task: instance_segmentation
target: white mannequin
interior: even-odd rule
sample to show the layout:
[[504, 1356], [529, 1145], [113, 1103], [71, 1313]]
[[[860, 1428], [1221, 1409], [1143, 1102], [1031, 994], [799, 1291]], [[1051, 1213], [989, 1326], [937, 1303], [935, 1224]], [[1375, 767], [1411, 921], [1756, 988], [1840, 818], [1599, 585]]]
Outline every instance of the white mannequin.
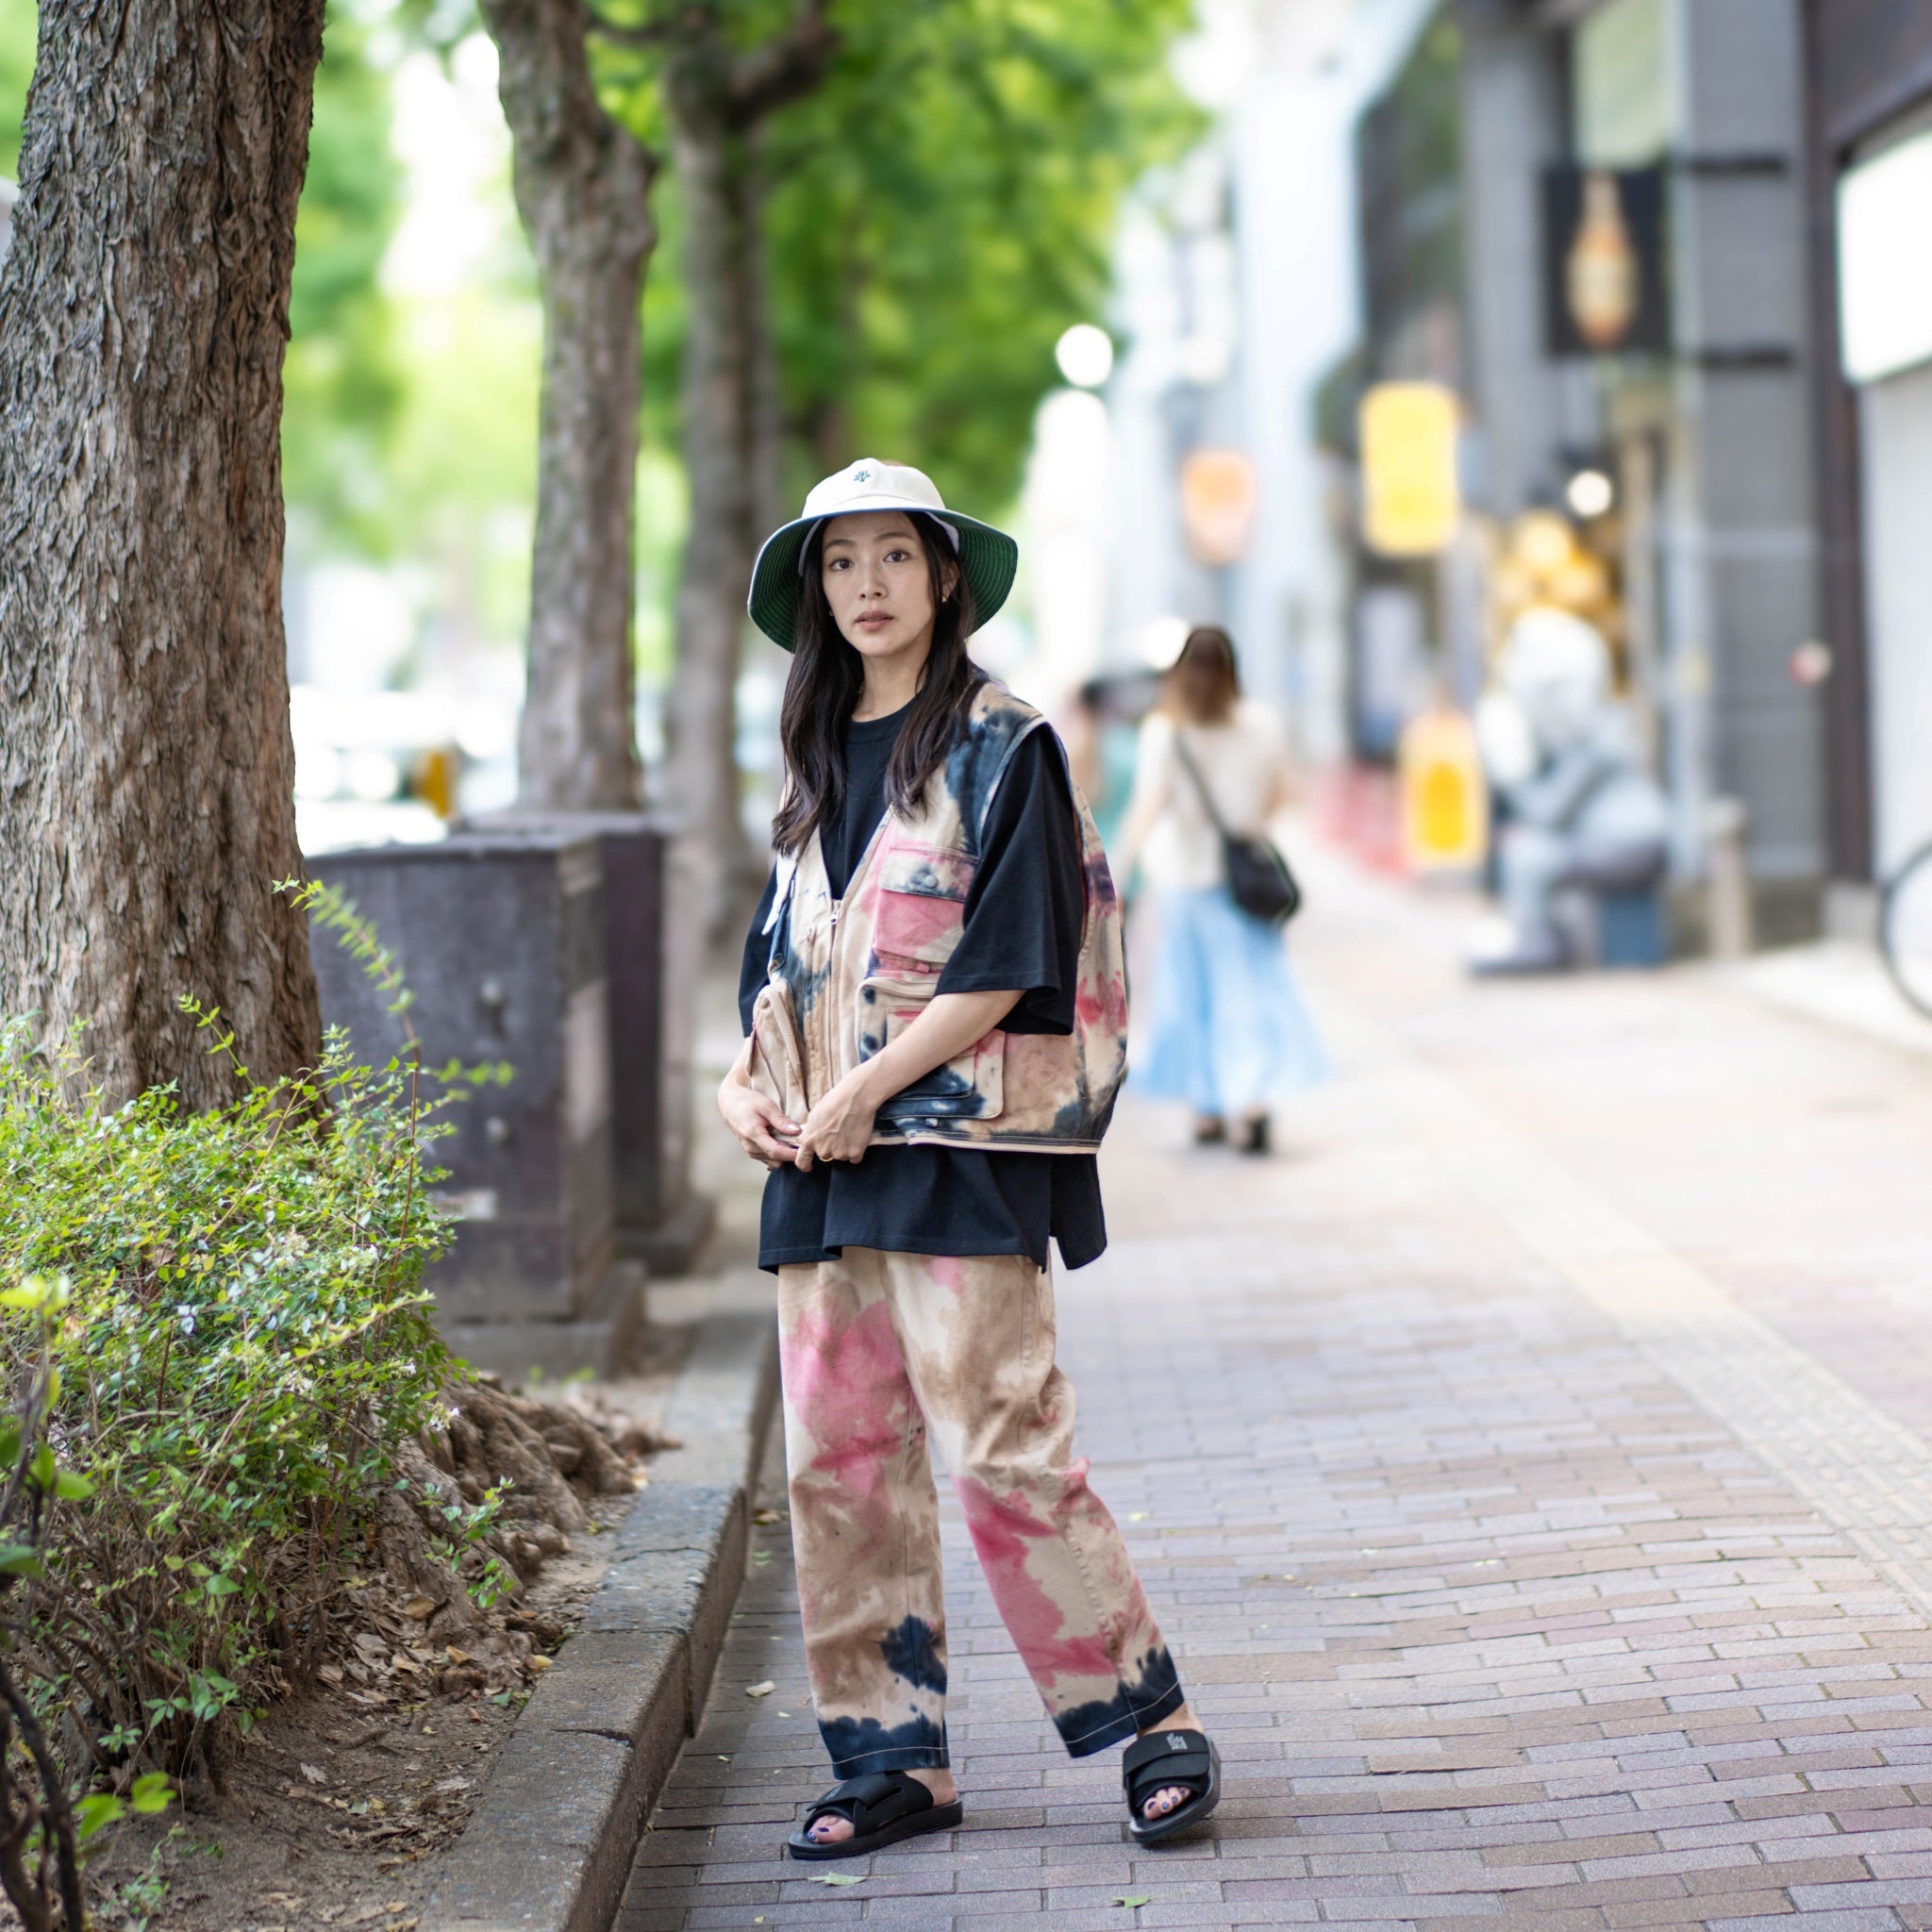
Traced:
[[1565, 612], [1541, 608], [1527, 612], [1513, 625], [1498, 665], [1497, 689], [1484, 699], [1475, 721], [1486, 766], [1509, 812], [1498, 846], [1503, 902], [1510, 928], [1507, 943], [1474, 959], [1474, 970], [1491, 973], [1552, 971], [1569, 964], [1569, 949], [1550, 912], [1553, 894], [1565, 885], [1627, 891], [1659, 878], [1667, 862], [1667, 807], [1660, 790], [1639, 759], [1611, 695], [1611, 662], [1607, 643], [1593, 626]]

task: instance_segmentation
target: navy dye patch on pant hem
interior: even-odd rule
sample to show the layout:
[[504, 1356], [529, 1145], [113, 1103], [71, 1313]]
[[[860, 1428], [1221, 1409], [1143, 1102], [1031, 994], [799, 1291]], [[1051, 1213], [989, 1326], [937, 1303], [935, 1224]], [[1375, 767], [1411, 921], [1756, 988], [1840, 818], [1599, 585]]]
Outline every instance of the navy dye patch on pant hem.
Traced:
[[940, 1651], [940, 1641], [931, 1626], [910, 1613], [880, 1641], [880, 1650], [887, 1666], [912, 1687], [943, 1696], [947, 1689], [947, 1673]]
[[821, 1733], [840, 1779], [879, 1771], [946, 1767], [949, 1761], [944, 1725], [919, 1714], [889, 1728], [874, 1718], [841, 1717], [820, 1721]]
[[1132, 1739], [1141, 1731], [1154, 1726], [1187, 1701], [1169, 1651], [1163, 1646], [1142, 1657], [1139, 1678], [1132, 1684], [1124, 1683], [1111, 1700], [1091, 1702], [1054, 1714], [1054, 1723], [1071, 1757], [1084, 1757]]

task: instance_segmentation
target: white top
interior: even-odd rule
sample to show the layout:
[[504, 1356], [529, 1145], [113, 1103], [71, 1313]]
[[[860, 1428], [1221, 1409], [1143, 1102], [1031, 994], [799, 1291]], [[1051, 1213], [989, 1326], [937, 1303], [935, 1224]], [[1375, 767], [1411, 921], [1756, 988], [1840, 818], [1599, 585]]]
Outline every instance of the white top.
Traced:
[[[1148, 888], [1158, 891], [1212, 887], [1225, 882], [1220, 839], [1174, 747], [1176, 724], [1165, 712], [1150, 712], [1141, 728], [1134, 807], [1159, 809], [1141, 855], [1141, 874]], [[1185, 743], [1228, 831], [1253, 836], [1264, 832], [1269, 808], [1289, 770], [1289, 745], [1284, 722], [1270, 706], [1244, 697], [1225, 724], [1181, 726]]]

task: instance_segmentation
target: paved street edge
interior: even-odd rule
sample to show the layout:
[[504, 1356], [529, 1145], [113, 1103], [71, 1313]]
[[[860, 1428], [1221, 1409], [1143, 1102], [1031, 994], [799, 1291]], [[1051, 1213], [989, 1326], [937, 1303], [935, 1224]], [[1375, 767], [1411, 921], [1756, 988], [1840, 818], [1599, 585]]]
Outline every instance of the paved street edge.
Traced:
[[1738, 1302], [1706, 1273], [1599, 1196], [1562, 1163], [1541, 1151], [1457, 1080], [1424, 1064], [1396, 1037], [1332, 990], [1324, 988], [1324, 1019], [1383, 1080], [1423, 1144], [1469, 1197], [1483, 1205], [1573, 1292], [1591, 1305], [1695, 1403], [1852, 1544], [1920, 1615], [1932, 1619], [1932, 1443]]
[[684, 1446], [657, 1458], [650, 1482], [617, 1535], [609, 1567], [575, 1634], [537, 1686], [501, 1756], [421, 1920], [421, 1932], [605, 1932], [613, 1921], [643, 1824], [705, 1704], [746, 1567], [751, 1491], [777, 1401], [776, 1333], [767, 1283], [751, 1274], [728, 1277], [700, 1328], [665, 1412], [665, 1431]]

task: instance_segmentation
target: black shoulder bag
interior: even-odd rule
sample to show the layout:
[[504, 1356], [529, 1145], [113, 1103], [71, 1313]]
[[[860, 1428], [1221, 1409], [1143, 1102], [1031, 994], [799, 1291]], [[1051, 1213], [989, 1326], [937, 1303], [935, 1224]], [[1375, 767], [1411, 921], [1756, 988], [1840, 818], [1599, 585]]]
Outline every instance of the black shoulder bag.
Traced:
[[1174, 738], [1174, 748], [1221, 841], [1229, 891], [1238, 907], [1247, 915], [1268, 924], [1281, 925], [1293, 917], [1301, 906], [1302, 893], [1285, 858], [1267, 839], [1230, 833], [1176, 725]]

